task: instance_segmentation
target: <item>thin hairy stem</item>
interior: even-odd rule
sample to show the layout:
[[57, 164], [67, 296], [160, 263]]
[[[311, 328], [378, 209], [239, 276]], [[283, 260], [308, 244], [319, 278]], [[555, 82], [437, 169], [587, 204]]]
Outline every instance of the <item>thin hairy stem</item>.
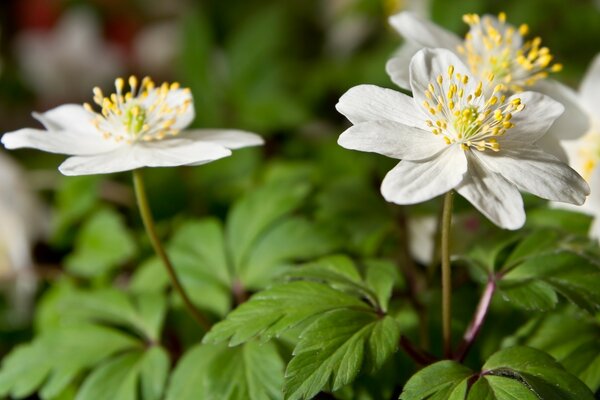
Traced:
[[444, 197], [442, 217], [441, 238], [441, 257], [442, 279], [442, 313], [443, 343], [444, 353], [447, 358], [452, 357], [451, 318], [451, 307], [452, 297], [451, 276], [450, 253], [450, 236], [452, 217], [452, 211], [454, 191], [449, 191]]
[[154, 221], [148, 202], [142, 175], [142, 171], [138, 169], [133, 171], [133, 177], [135, 193], [138, 207], [144, 226], [153, 248], [156, 254], [161, 260], [166, 270], [171, 282], [173, 288], [180, 296], [184, 302], [186, 308], [195, 321], [206, 330], [210, 330], [211, 324], [201, 312], [194, 306], [182, 285], [170, 260], [157, 234]]

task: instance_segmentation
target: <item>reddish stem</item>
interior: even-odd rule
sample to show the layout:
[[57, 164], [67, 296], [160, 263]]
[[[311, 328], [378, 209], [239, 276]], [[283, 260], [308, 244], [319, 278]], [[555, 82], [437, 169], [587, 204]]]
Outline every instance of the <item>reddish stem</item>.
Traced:
[[496, 281], [495, 276], [491, 276], [485, 288], [480, 300], [473, 318], [463, 336], [462, 342], [456, 354], [455, 359], [459, 361], [463, 361], [476, 339], [482, 327], [487, 315], [494, 294], [496, 289]]

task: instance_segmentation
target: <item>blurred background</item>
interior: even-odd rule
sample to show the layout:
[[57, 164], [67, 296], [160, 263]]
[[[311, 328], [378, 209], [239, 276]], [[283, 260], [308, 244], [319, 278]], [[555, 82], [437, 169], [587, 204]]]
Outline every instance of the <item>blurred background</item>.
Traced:
[[[461, 17], [465, 13], [495, 13], [505, 11], [511, 24], [529, 23], [532, 34], [540, 37], [565, 68], [556, 77], [576, 89], [589, 62], [600, 49], [600, 1], [588, 0], [429, 0], [53, 0], [2, 0], [0, 7], [0, 132], [38, 126], [30, 112], [43, 111], [64, 103], [90, 101], [94, 85], [110, 93], [114, 77], [132, 74], [152, 76], [155, 81], [178, 81], [192, 90], [195, 101], [197, 127], [232, 127], [257, 132], [267, 139], [265, 148], [241, 150], [232, 157], [198, 168], [159, 169], [148, 171], [149, 194], [155, 214], [165, 232], [187, 216], [225, 215], [232, 202], [266, 177], [281, 174], [299, 174], [314, 185], [312, 202], [304, 207], [325, 225], [333, 214], [349, 216], [346, 227], [338, 219], [333, 228], [350, 239], [343, 250], [356, 254], [377, 253], [385, 244], [393, 211], [379, 196], [377, 183], [394, 162], [375, 155], [345, 151], [334, 142], [347, 124], [333, 107], [342, 93], [361, 82], [393, 87], [385, 72], [385, 63], [402, 42], [388, 24], [387, 17], [402, 10], [411, 10], [462, 35], [467, 31]], [[137, 218], [128, 174], [104, 176], [65, 178], [56, 169], [64, 157], [26, 149], [8, 153], [3, 148], [0, 152], [0, 279], [2, 291], [0, 307], [0, 356], [33, 334], [35, 302], [64, 274], [96, 284], [111, 277], [117, 285], [128, 276], [112, 273], [116, 269], [133, 270], [146, 253], [136, 253], [147, 246]], [[414, 213], [431, 213], [435, 203], [416, 207]], [[114, 246], [115, 257], [106, 260], [106, 246]], [[80, 245], [84, 235], [91, 245]]]

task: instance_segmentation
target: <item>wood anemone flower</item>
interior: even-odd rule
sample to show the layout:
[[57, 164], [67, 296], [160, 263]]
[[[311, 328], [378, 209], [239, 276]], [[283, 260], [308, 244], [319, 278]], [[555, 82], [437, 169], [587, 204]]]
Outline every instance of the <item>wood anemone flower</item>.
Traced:
[[59, 170], [66, 175], [103, 174], [137, 169], [143, 167], [161, 167], [204, 164], [231, 155], [231, 149], [264, 144], [262, 138], [255, 134], [236, 130], [202, 129], [185, 130], [195, 117], [191, 92], [187, 89], [181, 89], [177, 83], [166, 84], [156, 87], [150, 78], [145, 78], [140, 82], [132, 75], [128, 81], [129, 91], [125, 92], [125, 81], [121, 77], [115, 80], [116, 93], [105, 97], [99, 88], [94, 88], [94, 101], [102, 110], [97, 112], [87, 103], [83, 105], [67, 104], [33, 116], [45, 126], [46, 130], [27, 128], [5, 134], [1, 141], [7, 149], [34, 148], [49, 152], [73, 155], [60, 165]]
[[445, 49], [423, 49], [414, 56], [410, 64], [410, 83], [414, 98], [398, 92], [371, 85], [363, 85], [352, 88], [340, 98], [336, 108], [350, 120], [354, 125], [341, 134], [337, 142], [344, 148], [378, 153], [401, 160], [384, 178], [380, 191], [386, 200], [398, 204], [412, 204], [422, 202], [455, 189], [489, 219], [502, 228], [517, 229], [524, 224], [525, 214], [520, 189], [546, 199], [582, 205], [589, 193], [589, 186], [575, 171], [555, 157], [543, 151], [535, 144], [565, 109], [561, 104], [540, 93], [524, 92], [507, 97], [503, 92], [501, 84], [493, 85], [493, 76], [484, 81], [471, 78], [470, 71], [454, 53]]

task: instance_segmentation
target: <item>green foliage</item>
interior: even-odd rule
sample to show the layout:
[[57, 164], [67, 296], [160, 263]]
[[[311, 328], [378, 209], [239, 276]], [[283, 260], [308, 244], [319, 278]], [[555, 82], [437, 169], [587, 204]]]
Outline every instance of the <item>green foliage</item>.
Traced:
[[559, 313], [541, 316], [533, 319], [526, 324], [512, 337], [505, 342], [525, 344], [545, 351], [557, 359], [567, 370], [575, 375], [585, 383], [594, 391], [600, 390], [600, 323], [597, 318], [585, 314], [571, 308], [567, 308]]
[[[9, 394], [16, 399], [26, 397], [37, 390], [43, 399], [56, 398], [72, 383], [91, 371], [78, 391], [77, 399], [138, 399], [137, 385], [140, 379], [145, 399], [161, 398], [169, 367], [169, 359], [164, 349], [156, 346], [147, 347], [147, 343], [157, 343], [163, 325], [166, 308], [165, 300], [161, 295], [131, 297], [114, 289], [102, 289], [95, 291], [81, 291], [65, 285], [61, 290], [55, 293], [44, 305], [45, 318], [42, 330], [31, 343], [18, 347], [4, 359], [0, 373], [0, 394]], [[111, 382], [110, 388], [105, 387], [107, 381]]]
[[491, 356], [483, 366], [479, 374], [454, 361], [441, 361], [425, 368], [413, 376], [406, 384], [399, 399], [405, 400], [443, 399], [460, 400], [510, 400], [514, 399], [535, 400], [571, 399], [576, 400], [593, 400], [593, 394], [585, 385], [547, 354], [529, 347], [513, 347], [502, 350]]
[[283, 380], [284, 363], [275, 346], [271, 343], [259, 344], [255, 342], [249, 342], [234, 348], [222, 345], [215, 346], [206, 344], [198, 345], [187, 351], [173, 372], [167, 393], [167, 400], [194, 400], [199, 398], [231, 400], [276, 400], [281, 398], [281, 387]]
[[519, 234], [476, 247], [466, 258], [468, 263], [498, 281], [499, 292], [502, 297], [517, 307], [528, 310], [552, 310], [558, 303], [559, 295], [581, 308], [593, 313], [600, 310], [600, 292], [596, 289], [600, 284], [600, 263], [586, 251], [586, 241], [574, 236], [565, 236], [564, 232], [552, 229], [539, 229], [531, 232], [526, 236]]
[[74, 251], [65, 259], [65, 267], [72, 273], [76, 275], [90, 278], [105, 275], [129, 260], [135, 255], [136, 247], [131, 234], [125, 226], [119, 214], [107, 208], [96, 212], [84, 223], [76, 239]]
[[92, 211], [99, 201], [98, 197], [99, 191], [99, 178], [96, 176], [80, 176], [64, 178], [61, 182], [56, 194], [55, 207], [55, 217], [53, 225], [53, 240], [56, 245], [64, 245], [67, 241], [66, 235], [70, 229]]
[[[299, 260], [306, 260], [328, 253], [337, 246], [336, 238], [307, 219], [290, 215], [308, 195], [310, 186], [296, 180], [276, 180], [242, 197], [234, 206], [228, 217], [226, 227], [214, 219], [187, 221], [175, 232], [168, 245], [168, 252], [182, 282], [194, 303], [219, 315], [224, 315], [232, 306], [232, 289], [248, 291], [261, 289], [269, 284], [292, 263]], [[145, 264], [135, 275], [131, 287], [136, 292], [151, 292], [168, 286], [168, 278], [157, 260]]]
[[294, 356], [286, 369], [284, 392], [287, 399], [303, 399], [310, 398], [322, 390], [337, 390], [355, 379], [360, 370], [375, 371], [396, 351], [400, 335], [399, 321], [385, 313], [396, 278], [392, 264], [372, 261], [365, 263], [365, 271], [363, 276], [352, 261], [343, 256], [333, 256], [298, 268], [289, 274], [290, 278], [301, 279], [279, 284], [256, 294], [248, 301], [229, 314], [225, 320], [215, 325], [204, 339], [205, 344], [227, 341], [232, 347], [259, 337], [263, 341], [279, 336], [291, 328], [302, 327], [300, 338], [293, 351]]

